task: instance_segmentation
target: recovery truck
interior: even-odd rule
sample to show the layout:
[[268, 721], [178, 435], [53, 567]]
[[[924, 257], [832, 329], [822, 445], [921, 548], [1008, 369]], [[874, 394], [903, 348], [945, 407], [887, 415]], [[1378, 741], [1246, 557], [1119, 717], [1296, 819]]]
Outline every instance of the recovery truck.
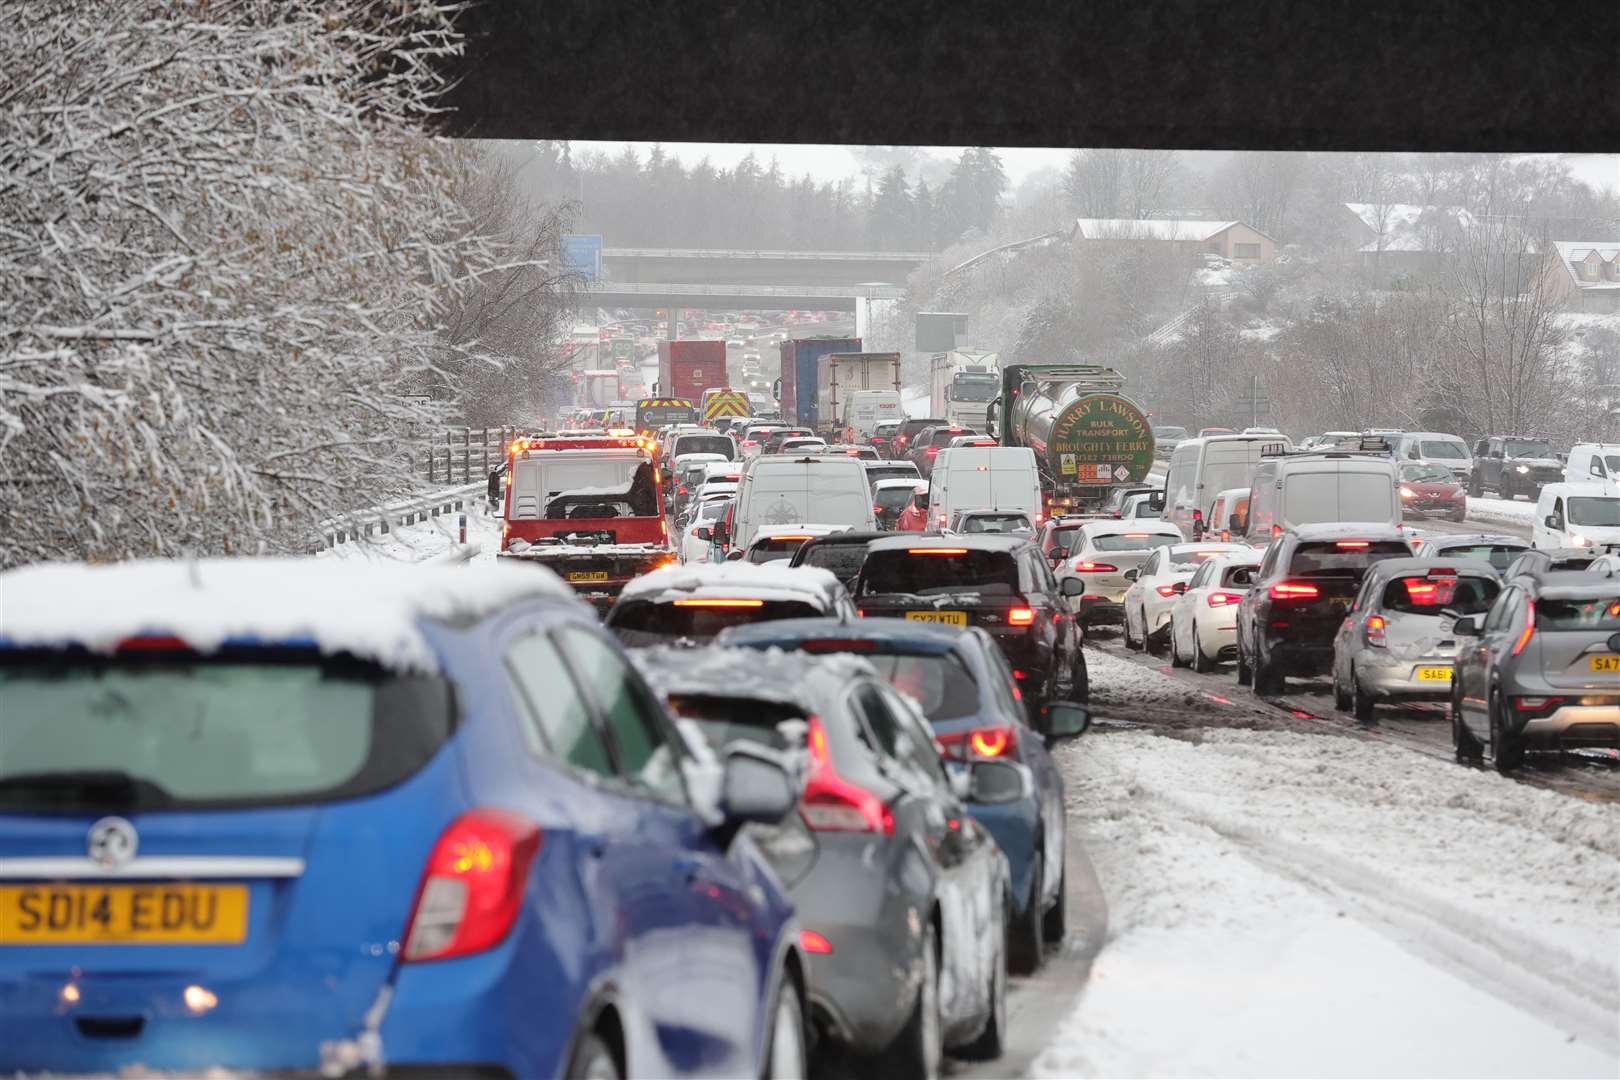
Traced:
[[1079, 513], [1099, 507], [1116, 487], [1141, 484], [1154, 464], [1154, 436], [1145, 410], [1122, 394], [1125, 378], [1112, 368], [1080, 364], [1018, 364], [1002, 369], [1000, 395], [987, 406], [986, 429], [1005, 446], [1024, 446], [1034, 449], [1049, 514]]
[[508, 477], [504, 502], [502, 538], [498, 557], [528, 561], [552, 569], [584, 599], [605, 609], [631, 579], [677, 561], [670, 543], [661, 477], [648, 441], [639, 437], [595, 436], [542, 437], [514, 439], [507, 453]]
[[955, 350], [933, 355], [930, 361], [930, 415], [943, 418], [955, 425], [983, 432], [988, 403], [997, 397], [1001, 383], [997, 353], [968, 350]]
[[859, 353], [862, 343], [859, 337], [811, 337], [786, 340], [780, 343], [780, 375], [773, 389], [779, 405], [782, 420], [785, 424], [808, 427], [814, 430], [818, 425], [818, 365], [821, 358], [832, 353]]
[[855, 413], [846, 414], [846, 408], [857, 394], [881, 394], [876, 398], [861, 399], [873, 410], [862, 438], [875, 426], [878, 407], [888, 405], [886, 418], [899, 419], [904, 416], [900, 406], [900, 354], [896, 352], [840, 352], [823, 355], [817, 363], [816, 400], [817, 421], [804, 424], [825, 437], [848, 442], [858, 441], [854, 430]]

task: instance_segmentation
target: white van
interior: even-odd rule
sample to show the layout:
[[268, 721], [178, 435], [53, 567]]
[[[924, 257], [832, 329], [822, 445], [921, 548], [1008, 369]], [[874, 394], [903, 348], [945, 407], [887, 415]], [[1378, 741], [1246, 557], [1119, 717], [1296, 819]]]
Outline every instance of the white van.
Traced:
[[1532, 535], [1532, 546], [1539, 549], [1566, 547], [1584, 547], [1601, 548], [1606, 545], [1620, 545], [1620, 500], [1611, 484], [1588, 482], [1584, 483], [1555, 483], [1544, 485], [1538, 499]]
[[1250, 485], [1256, 468], [1263, 456], [1282, 454], [1293, 448], [1287, 435], [1261, 434], [1257, 435], [1220, 435], [1200, 437], [1182, 442], [1172, 453], [1166, 473], [1164, 518], [1177, 526], [1189, 540], [1195, 539], [1194, 520], [1201, 522], [1199, 532], [1208, 527], [1214, 500], [1221, 491]]
[[1604, 485], [1610, 495], [1620, 495], [1620, 444], [1610, 443], [1579, 443], [1572, 448], [1567, 459], [1565, 469], [1565, 480], [1570, 483], [1596, 483]]
[[1397, 460], [1404, 463], [1417, 462], [1439, 466], [1451, 470], [1465, 486], [1472, 471], [1473, 455], [1469, 445], [1460, 437], [1452, 434], [1429, 432], [1406, 432], [1392, 438], [1392, 447]]
[[1260, 463], [1253, 477], [1242, 537], [1242, 542], [1263, 546], [1287, 529], [1310, 524], [1344, 523], [1398, 525], [1401, 520], [1397, 463], [1385, 455], [1334, 451], [1312, 451], [1271, 458]]
[[891, 390], [857, 390], [849, 393], [843, 404], [839, 425], [842, 441], [849, 443], [864, 443], [873, 433], [879, 423], [886, 421], [899, 421], [905, 418], [899, 392]]
[[961, 512], [969, 510], [993, 510], [1023, 512], [1037, 527], [1042, 521], [1042, 497], [1036, 458], [1031, 447], [946, 447], [935, 459], [930, 478], [929, 517], [930, 528], [943, 528]]
[[733, 551], [745, 550], [760, 527], [802, 523], [846, 526], [859, 531], [876, 531], [873, 502], [861, 460], [844, 455], [784, 456], [772, 455], [756, 458], [746, 470], [738, 487], [734, 517], [734, 534], [728, 541]]

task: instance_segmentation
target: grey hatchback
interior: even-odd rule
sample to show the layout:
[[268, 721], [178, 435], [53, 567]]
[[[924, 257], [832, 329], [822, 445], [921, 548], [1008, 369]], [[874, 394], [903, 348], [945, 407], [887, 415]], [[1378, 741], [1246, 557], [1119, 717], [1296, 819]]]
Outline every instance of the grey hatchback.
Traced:
[[1029, 786], [1015, 764], [977, 761], [957, 780], [946, 773], [927, 720], [864, 659], [713, 646], [687, 651], [663, 646], [640, 651], [634, 659], [677, 716], [696, 725], [716, 750], [741, 739], [804, 759], [799, 814], [754, 831], [756, 842], [776, 871], [799, 915], [813, 1032], [857, 1055], [883, 1054], [882, 1076], [936, 1078], [945, 1048], [962, 1057], [999, 1057], [1006, 1035], [1007, 932], [1011, 891], [1007, 861], [989, 831], [967, 812], [963, 799], [1016, 799]]
[[1349, 613], [1335, 636], [1332, 674], [1336, 707], [1342, 710], [1353, 708], [1357, 720], [1371, 721], [1378, 700], [1448, 700], [1458, 642], [1451, 625], [1457, 617], [1487, 613], [1501, 588], [1495, 569], [1484, 560], [1388, 559], [1369, 568]]
[[1452, 731], [1458, 760], [1479, 761], [1488, 745], [1494, 766], [1505, 773], [1520, 766], [1527, 748], [1620, 747], [1620, 600], [1612, 578], [1580, 572], [1554, 572], [1510, 580], [1485, 616], [1459, 617], [1452, 629], [1462, 640], [1452, 691]]

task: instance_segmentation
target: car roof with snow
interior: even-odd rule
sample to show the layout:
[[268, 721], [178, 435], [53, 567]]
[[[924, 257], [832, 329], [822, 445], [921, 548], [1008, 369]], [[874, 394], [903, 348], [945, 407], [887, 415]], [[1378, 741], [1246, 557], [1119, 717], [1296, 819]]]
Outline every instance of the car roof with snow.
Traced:
[[809, 523], [789, 523], [781, 524], [761, 525], [755, 532], [751, 545], [763, 539], [770, 539], [782, 536], [806, 536], [814, 538], [848, 530], [849, 526], [837, 524]]
[[1182, 533], [1176, 525], [1161, 519], [1123, 519], [1105, 518], [1082, 522], [1080, 528], [1084, 536], [1098, 536], [1143, 533], [1151, 535], [1174, 536], [1180, 537]]
[[1545, 573], [1534, 579], [1537, 597], [1552, 599], [1609, 599], [1615, 597], [1615, 588], [1608, 576], [1588, 572], [1584, 570], [1562, 570]]
[[397, 670], [437, 671], [440, 665], [419, 626], [420, 621], [475, 619], [522, 601], [543, 597], [574, 605], [582, 602], [554, 573], [540, 566], [363, 564], [339, 560], [286, 558], [227, 558], [196, 560], [145, 560], [113, 564], [49, 563], [0, 572], [0, 643], [24, 647], [81, 647], [110, 654], [124, 639], [174, 636], [202, 653], [227, 644], [310, 644], [324, 654], [346, 653]]
[[874, 481], [871, 486], [874, 491], [898, 489], [913, 490], [919, 485], [915, 477], [893, 477]]
[[[679, 695], [718, 698], [744, 698], [791, 705], [809, 705], [814, 694], [806, 692], [809, 679], [826, 678], [833, 682], [822, 690], [837, 690], [852, 676], [876, 674], [871, 665], [853, 656], [838, 654], [815, 656], [795, 651], [733, 648], [719, 640], [699, 650], [661, 644], [630, 651], [634, 662], [651, 686], [662, 696]], [[786, 620], [786, 622], [827, 622], [835, 626], [845, 625], [833, 620]]]
[[1472, 534], [1438, 533], [1430, 532], [1422, 536], [1422, 544], [1442, 549], [1457, 547], [1477, 546], [1483, 544], [1497, 544], [1529, 548], [1531, 545], [1529, 541], [1521, 537], [1504, 534]]
[[1284, 537], [1291, 535], [1304, 542], [1328, 541], [1354, 539], [1408, 541], [1410, 533], [1394, 525], [1375, 522], [1334, 522], [1308, 524], [1296, 526], [1283, 533]]
[[631, 580], [620, 593], [619, 601], [642, 600], [657, 602], [695, 596], [796, 600], [812, 596], [825, 605], [833, 602], [843, 587], [835, 575], [825, 569], [809, 567], [789, 568], [778, 563], [754, 564], [738, 561], [709, 564], [696, 563], [659, 569]]

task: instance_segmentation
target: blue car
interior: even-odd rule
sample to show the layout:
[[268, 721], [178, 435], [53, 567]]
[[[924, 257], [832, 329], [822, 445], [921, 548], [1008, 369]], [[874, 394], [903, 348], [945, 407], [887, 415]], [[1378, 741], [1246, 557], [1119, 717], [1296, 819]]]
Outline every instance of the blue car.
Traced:
[[341, 1073], [386, 1064], [389, 1074], [569, 1077], [789, 1075], [805, 1071], [804, 966], [792, 910], [743, 823], [778, 821], [797, 804], [788, 771], [760, 754], [714, 755], [686, 741], [610, 636], [553, 575], [527, 567], [365, 567], [300, 559], [37, 566], [0, 575], [0, 1073], [231, 1069]]
[[1008, 929], [1008, 969], [1025, 974], [1040, 966], [1044, 942], [1060, 940], [1065, 932], [1065, 817], [1062, 779], [1048, 751], [1047, 741], [1083, 732], [1090, 716], [1080, 705], [1053, 705], [1039, 713], [1044, 733], [1029, 727], [1014, 677], [1000, 648], [987, 632], [976, 627], [961, 629], [909, 620], [868, 618], [851, 623], [822, 619], [794, 619], [736, 627], [723, 631], [715, 641], [721, 645], [855, 653], [867, 659], [896, 687], [918, 700], [948, 758], [964, 763], [990, 759], [1016, 763], [1024, 767], [1026, 782], [1021, 798], [966, 802], [969, 814], [989, 831], [1008, 859], [1015, 910]]

